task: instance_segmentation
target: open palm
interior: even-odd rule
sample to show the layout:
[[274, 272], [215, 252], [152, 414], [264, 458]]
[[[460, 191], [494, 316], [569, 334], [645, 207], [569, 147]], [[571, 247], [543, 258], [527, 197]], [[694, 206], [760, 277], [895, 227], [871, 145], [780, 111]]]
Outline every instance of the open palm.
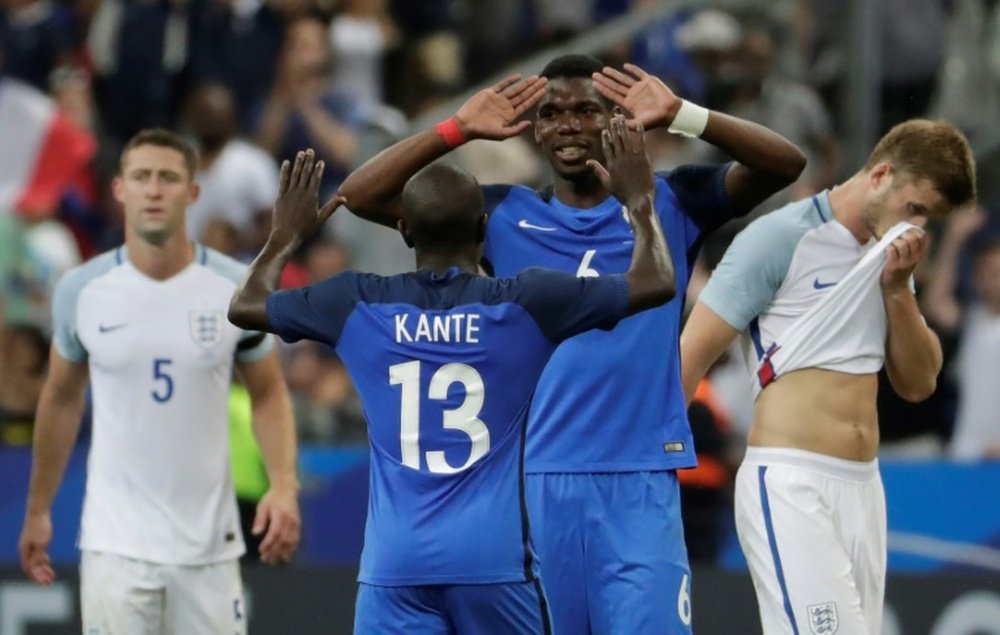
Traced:
[[680, 105], [681, 101], [666, 84], [657, 77], [649, 74], [633, 64], [625, 64], [624, 67], [628, 74], [607, 66], [599, 73], [594, 73], [592, 77], [595, 87], [600, 94], [623, 108], [630, 116], [627, 122], [630, 128], [634, 130], [639, 123], [647, 129], [669, 126]]
[[515, 136], [531, 125], [530, 121], [514, 122], [541, 100], [547, 83], [546, 79], [533, 76], [523, 80], [519, 75], [512, 75], [493, 86], [480, 90], [467, 100], [457, 112], [456, 117], [464, 135], [469, 139], [481, 139], [502, 140]]

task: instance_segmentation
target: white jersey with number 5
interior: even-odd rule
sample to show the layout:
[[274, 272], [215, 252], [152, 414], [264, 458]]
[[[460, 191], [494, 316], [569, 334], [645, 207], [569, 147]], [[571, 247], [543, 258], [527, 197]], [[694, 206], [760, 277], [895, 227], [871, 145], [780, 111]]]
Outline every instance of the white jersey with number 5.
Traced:
[[65, 274], [54, 296], [54, 345], [63, 359], [89, 364], [93, 409], [93, 428], [79, 547], [166, 564], [200, 565], [236, 558], [244, 551], [229, 464], [227, 408], [233, 361], [254, 361], [269, 351], [274, 339], [236, 328], [225, 318], [229, 301], [244, 268], [239, 263], [198, 245], [193, 263], [164, 282], [147, 277], [131, 264], [123, 247], [104, 254]]

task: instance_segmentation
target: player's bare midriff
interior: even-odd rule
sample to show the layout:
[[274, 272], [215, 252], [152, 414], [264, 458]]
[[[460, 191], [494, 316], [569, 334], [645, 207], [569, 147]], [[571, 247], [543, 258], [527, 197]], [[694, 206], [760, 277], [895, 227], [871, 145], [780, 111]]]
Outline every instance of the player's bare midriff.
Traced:
[[800, 449], [854, 461], [871, 461], [877, 456], [879, 436], [876, 402], [878, 383], [875, 374], [855, 375], [834, 371], [811, 368], [792, 372], [780, 377], [765, 388], [756, 401], [754, 419], [748, 438], [749, 445], [754, 446]]

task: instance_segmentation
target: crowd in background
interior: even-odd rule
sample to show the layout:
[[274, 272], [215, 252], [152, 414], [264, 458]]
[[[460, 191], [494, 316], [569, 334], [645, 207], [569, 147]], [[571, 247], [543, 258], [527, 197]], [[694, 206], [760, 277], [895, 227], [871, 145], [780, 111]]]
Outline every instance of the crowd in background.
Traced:
[[[278, 162], [309, 146], [327, 163], [322, 195], [329, 197], [350, 170], [408, 132], [412, 121], [524, 56], [585, 33], [594, 26], [649, 3], [634, 0], [137, 0], [0, 0], [0, 287], [4, 324], [0, 337], [0, 444], [29, 445], [34, 408], [46, 368], [51, 290], [62, 272], [122, 241], [122, 217], [108, 190], [124, 142], [143, 127], [165, 127], [185, 133], [199, 149], [200, 199], [188, 210], [189, 237], [247, 262], [263, 245], [277, 188]], [[686, 9], [654, 22], [626, 42], [609, 42], [601, 57], [613, 66], [629, 60], [662, 77], [681, 97], [772, 127], [802, 148], [810, 162], [800, 181], [759, 208], [757, 215], [830, 186], [858, 165], [845, 165], [842, 138], [853, 122], [842, 120], [849, 1], [763, 0], [725, 9]], [[884, 389], [878, 403], [886, 452], [971, 459], [1000, 458], [1000, 246], [991, 192], [983, 187], [982, 208], [933, 227], [935, 249], [915, 278], [926, 318], [942, 338], [947, 362], [936, 394], [926, 404], [908, 405]], [[976, 146], [1000, 121], [1000, 7], [991, 0], [882, 0], [880, 132], [911, 116], [945, 116], [963, 128]], [[281, 348], [302, 441], [324, 444], [365, 443], [364, 415], [343, 365], [332, 350], [306, 342]], [[287, 285], [308, 284], [348, 267], [388, 274], [412, 268], [412, 257], [396, 234], [340, 212], [322, 234], [303, 246], [282, 281]], [[749, 424], [751, 404], [745, 371], [735, 352], [716, 369], [692, 418], [704, 462], [726, 472]], [[502, 143], [472, 142], [452, 155], [483, 182], [518, 182], [537, 187], [549, 177], [529, 134]], [[647, 134], [656, 170], [667, 170], [681, 163], [722, 160], [708, 145], [656, 131]], [[705, 248], [690, 292], [695, 295], [742, 222], [722, 230]], [[57, 128], [67, 141], [53, 152], [44, 142]], [[35, 161], [43, 161], [42, 176], [26, 176]], [[690, 479], [714, 479], [710, 470]]]

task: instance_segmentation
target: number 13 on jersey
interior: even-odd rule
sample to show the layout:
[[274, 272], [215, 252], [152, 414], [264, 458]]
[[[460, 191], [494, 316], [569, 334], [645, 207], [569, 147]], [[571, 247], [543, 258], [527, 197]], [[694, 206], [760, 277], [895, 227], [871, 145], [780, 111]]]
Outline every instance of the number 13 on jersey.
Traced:
[[[465, 391], [464, 401], [456, 408], [443, 411], [442, 428], [461, 431], [468, 436], [471, 442], [470, 453], [465, 463], [458, 467], [451, 466], [442, 450], [429, 450], [424, 453], [429, 472], [447, 474], [459, 472], [468, 468], [485, 455], [490, 447], [490, 435], [487, 426], [478, 418], [485, 400], [485, 387], [481, 376], [472, 366], [459, 363], [450, 363], [442, 366], [432, 375], [428, 388], [427, 399], [446, 400], [451, 386], [455, 383], [461, 383]], [[420, 425], [421, 387], [421, 361], [412, 361], [393, 365], [389, 369], [390, 385], [401, 385], [400, 432], [401, 464], [419, 471], [421, 465]]]

